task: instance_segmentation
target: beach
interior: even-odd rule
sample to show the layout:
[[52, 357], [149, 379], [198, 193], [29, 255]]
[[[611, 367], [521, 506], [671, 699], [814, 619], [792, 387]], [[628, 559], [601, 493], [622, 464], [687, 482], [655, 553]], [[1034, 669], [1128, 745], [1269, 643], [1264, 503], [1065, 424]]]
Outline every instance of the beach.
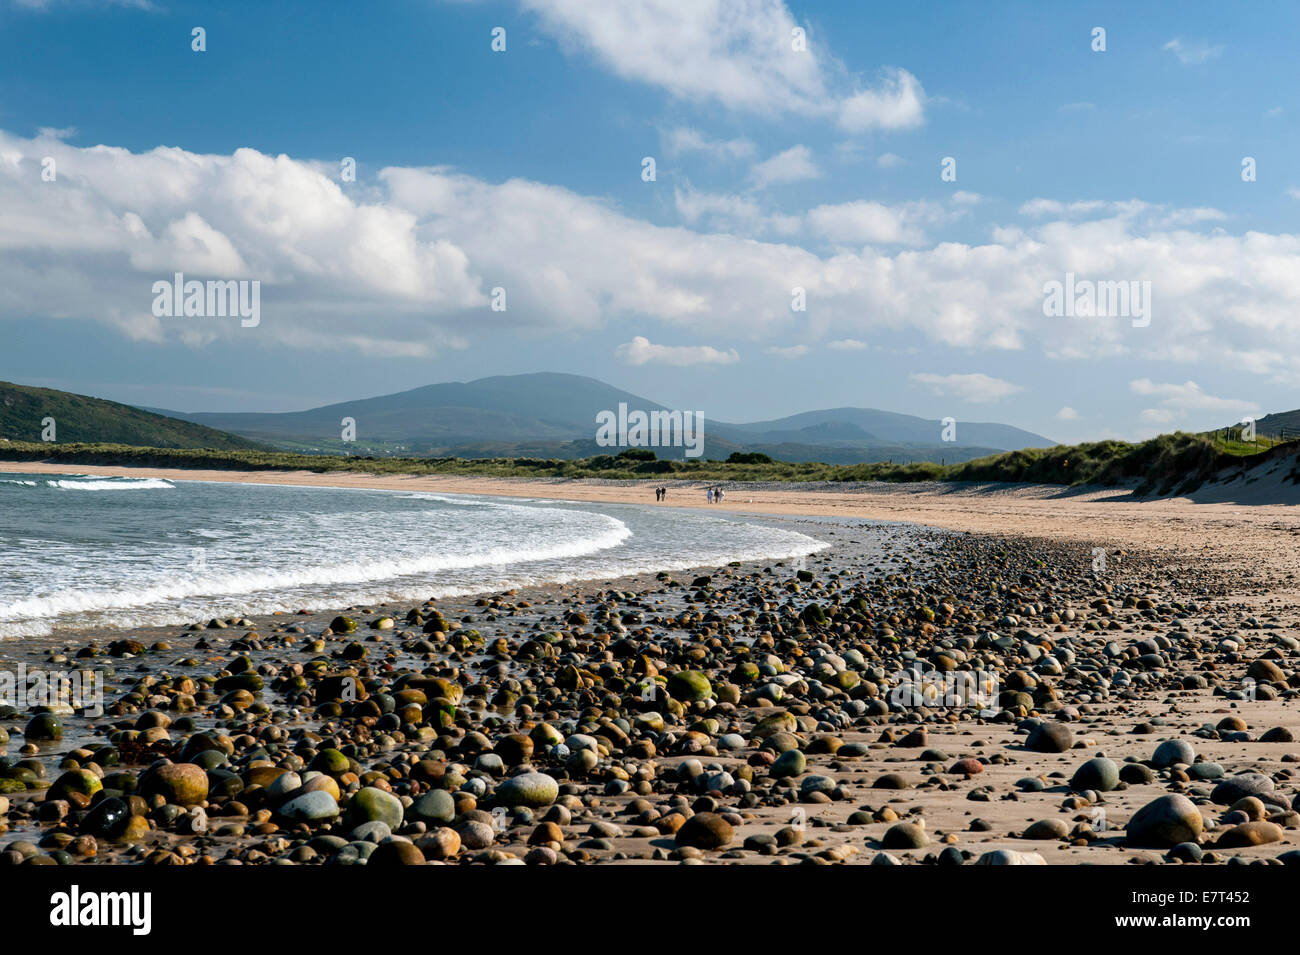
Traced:
[[[1124, 490], [916, 485], [834, 487], [727, 486], [724, 504], [706, 504], [704, 487], [670, 486], [666, 504], [654, 504], [653, 483], [517, 481], [77, 467], [83, 475], [378, 489], [697, 510], [757, 519], [819, 539], [825, 547], [801, 560], [764, 560], [381, 605], [342, 606], [0, 643], [8, 664], [105, 667], [110, 676], [104, 716], [60, 715], [62, 739], [28, 712], [1, 718], [9, 762], [1, 861], [356, 864], [420, 863], [1047, 864], [1293, 862], [1300, 835], [1295, 799], [1297, 626], [1295, 543], [1300, 524], [1285, 487], [1210, 488], [1198, 498], [1138, 501]], [[0, 464], [8, 472], [67, 474], [68, 467]]]

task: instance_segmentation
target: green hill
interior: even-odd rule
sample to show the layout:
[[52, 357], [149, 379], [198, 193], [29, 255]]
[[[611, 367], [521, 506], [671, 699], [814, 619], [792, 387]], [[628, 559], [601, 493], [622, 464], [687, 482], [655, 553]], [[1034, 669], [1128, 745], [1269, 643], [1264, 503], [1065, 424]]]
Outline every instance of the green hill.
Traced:
[[49, 389], [0, 382], [0, 439], [12, 442], [41, 442], [45, 418], [53, 419], [56, 443], [87, 442], [183, 449], [255, 450], [263, 447], [254, 441], [197, 424], [168, 417], [115, 402]]
[[[237, 434], [290, 452], [479, 458], [520, 456], [577, 459], [609, 450], [595, 445], [596, 414], [626, 404], [631, 410], [664, 411], [666, 406], [586, 376], [556, 373], [531, 373], [423, 386], [398, 393], [349, 401], [298, 412], [266, 413], [178, 412], [155, 408], [149, 410]], [[941, 421], [874, 409], [838, 408], [807, 412], [777, 420], [737, 425], [708, 418], [705, 427], [705, 456], [723, 460], [735, 451], [761, 452], [783, 461], [849, 464], [865, 462], [909, 461], [958, 462], [1009, 449], [1051, 446], [1049, 438], [1003, 424], [961, 421], [954, 441], [941, 441]], [[340, 424], [345, 417], [356, 421], [356, 443], [342, 442]]]

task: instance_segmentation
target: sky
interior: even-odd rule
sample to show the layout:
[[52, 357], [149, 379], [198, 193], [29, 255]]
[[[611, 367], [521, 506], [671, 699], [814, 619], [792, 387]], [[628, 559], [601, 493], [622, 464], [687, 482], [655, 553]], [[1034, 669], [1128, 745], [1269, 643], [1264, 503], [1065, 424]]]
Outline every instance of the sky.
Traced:
[[[543, 370], [590, 375], [667, 405], [725, 421], [764, 420], [815, 408], [852, 406], [1015, 425], [1063, 442], [1203, 429], [1300, 406], [1300, 126], [1295, 3], [906, 3], [757, 0], [376, 0], [370, 3], [0, 0], [0, 378], [179, 411], [286, 411], [446, 381]], [[185, 280], [258, 282], [257, 324], [222, 315], [157, 315], [155, 284], [181, 272]], [[1088, 282], [1133, 294], [1086, 308]], [[1078, 308], [1052, 310], [1052, 282], [1081, 296]]]

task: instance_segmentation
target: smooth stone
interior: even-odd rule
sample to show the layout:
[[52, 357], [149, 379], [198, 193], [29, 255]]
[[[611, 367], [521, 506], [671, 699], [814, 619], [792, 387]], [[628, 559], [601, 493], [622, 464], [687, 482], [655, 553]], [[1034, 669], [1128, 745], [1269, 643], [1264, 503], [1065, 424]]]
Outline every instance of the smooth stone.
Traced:
[[1211, 800], [1217, 804], [1230, 805], [1247, 796], [1256, 796], [1274, 791], [1273, 779], [1260, 773], [1244, 773], [1222, 780], [1211, 793]]
[[1037, 821], [1030, 825], [1023, 834], [1023, 838], [1033, 840], [1052, 840], [1065, 838], [1069, 831], [1065, 822], [1060, 819], [1048, 819]]
[[982, 854], [976, 861], [975, 865], [1047, 865], [1045, 860], [1039, 853], [1023, 852], [1006, 849], [1000, 849]]
[[1185, 842], [1175, 845], [1165, 856], [1171, 861], [1178, 861], [1190, 863], [1200, 863], [1204, 856], [1204, 851], [1200, 845], [1194, 842]]
[[1026, 748], [1034, 752], [1051, 753], [1065, 752], [1070, 749], [1073, 744], [1073, 734], [1067, 725], [1057, 722], [1042, 722], [1032, 730], [1026, 742]]
[[1168, 794], [1160, 797], [1141, 808], [1129, 821], [1126, 827], [1126, 841], [1129, 846], [1155, 848], [1168, 848], [1183, 842], [1196, 842], [1204, 828], [1204, 820], [1197, 808], [1187, 797], [1180, 794]]
[[444, 860], [456, 855], [460, 850], [462, 842], [459, 834], [451, 828], [443, 827], [419, 837], [415, 843], [427, 859], [438, 860]]
[[349, 801], [347, 811], [347, 825], [352, 828], [365, 822], [380, 821], [387, 823], [392, 831], [401, 827], [404, 816], [404, 808], [400, 800], [393, 794], [374, 787], [364, 787], [356, 792]]
[[689, 817], [676, 832], [675, 838], [678, 846], [688, 846], [700, 849], [716, 849], [731, 842], [734, 834], [733, 826], [720, 814], [709, 812], [701, 812]]
[[1257, 846], [1282, 841], [1284, 834], [1281, 827], [1273, 823], [1265, 821], [1252, 821], [1237, 825], [1220, 836], [1216, 844], [1216, 848], [1243, 848]]
[[1151, 765], [1157, 769], [1167, 768], [1176, 764], [1192, 764], [1195, 759], [1195, 751], [1192, 745], [1188, 741], [1180, 739], [1165, 740], [1157, 746], [1151, 759]]
[[1094, 757], [1083, 764], [1076, 770], [1070, 781], [1070, 788], [1076, 791], [1091, 790], [1102, 792], [1114, 790], [1120, 780], [1120, 770], [1116, 763], [1106, 757]]
[[380, 843], [392, 835], [392, 831], [387, 823], [376, 820], [359, 824], [349, 832], [348, 841]]
[[559, 784], [553, 777], [536, 771], [530, 771], [516, 775], [504, 781], [497, 787], [495, 795], [497, 804], [509, 807], [522, 806], [533, 808], [540, 808], [548, 806], [555, 802], [559, 795]]
[[426, 865], [425, 857], [420, 848], [407, 840], [391, 839], [378, 844], [368, 858], [367, 867], [403, 865]]
[[187, 806], [198, 804], [207, 798], [209, 790], [208, 776], [202, 768], [192, 763], [164, 764], [150, 771], [141, 779], [140, 786], [141, 795], [147, 797], [154, 795], [162, 795], [170, 805]]
[[278, 810], [278, 814], [289, 821], [315, 823], [327, 821], [336, 818], [340, 812], [338, 802], [327, 791], [317, 790], [297, 796], [282, 805]]
[[706, 675], [698, 671], [688, 671], [675, 672], [668, 678], [667, 685], [668, 694], [674, 699], [684, 702], [696, 702], [708, 699], [712, 692], [712, 686]]
[[772, 765], [769, 771], [772, 778], [777, 779], [796, 777], [803, 774], [806, 768], [806, 758], [802, 752], [797, 749], [790, 749], [780, 755]]
[[929, 836], [919, 824], [902, 822], [894, 825], [885, 834], [881, 843], [883, 848], [906, 850], [923, 848], [929, 844]]
[[428, 823], [451, 823], [456, 816], [455, 801], [452, 795], [444, 790], [432, 790], [418, 796], [408, 810], [408, 814], [413, 820]]

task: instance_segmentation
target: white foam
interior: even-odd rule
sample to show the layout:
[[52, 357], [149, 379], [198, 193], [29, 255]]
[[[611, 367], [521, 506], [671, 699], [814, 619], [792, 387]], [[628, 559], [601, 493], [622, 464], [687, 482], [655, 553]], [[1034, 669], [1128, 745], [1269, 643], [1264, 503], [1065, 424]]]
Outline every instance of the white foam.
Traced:
[[49, 487], [67, 490], [83, 490], [87, 491], [110, 490], [174, 489], [175, 486], [166, 480], [149, 478], [145, 479], [97, 480], [48, 480], [44, 483]]
[[496, 548], [475, 553], [439, 555], [323, 565], [293, 569], [183, 575], [169, 575], [166, 581], [153, 586], [105, 590], [68, 590], [46, 596], [21, 600], [0, 606], [0, 621], [33, 621], [51, 617], [128, 609], [196, 597], [248, 596], [253, 594], [345, 584], [356, 584], [457, 570], [500, 567], [518, 563], [580, 557], [618, 546], [632, 534], [623, 522], [606, 517], [607, 529], [602, 533], [579, 540], [545, 546]]

